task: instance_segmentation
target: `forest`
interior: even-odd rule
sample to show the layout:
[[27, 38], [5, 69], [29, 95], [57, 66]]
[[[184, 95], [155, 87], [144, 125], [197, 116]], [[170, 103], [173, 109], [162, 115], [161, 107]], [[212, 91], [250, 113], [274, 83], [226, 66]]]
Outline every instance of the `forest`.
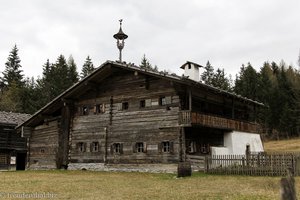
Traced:
[[[260, 110], [258, 116], [258, 122], [263, 125], [264, 135], [274, 139], [296, 137], [300, 137], [300, 120], [299, 116], [300, 108], [300, 71], [293, 66], [286, 64], [283, 60], [279, 63], [265, 61], [257, 71], [250, 62], [241, 66], [239, 72], [233, 79], [231, 75], [227, 75], [224, 69], [220, 68], [214, 68], [212, 64], [208, 61], [204, 67], [204, 71], [201, 75], [202, 82], [209, 85], [244, 96], [250, 99], [261, 102], [265, 104], [265, 108]], [[0, 111], [16, 112], [33, 114], [68, 88], [92, 72], [95, 68], [90, 57], [88, 55], [79, 74], [76, 63], [71, 55], [66, 59], [64, 55], [59, 55], [55, 63], [50, 63], [48, 60], [44, 62], [42, 75], [35, 80], [34, 78], [25, 77], [22, 69], [21, 60], [18, 54], [19, 48], [15, 45], [10, 52], [5, 65], [5, 69], [0, 76]], [[144, 54], [141, 60], [140, 67], [158, 71], [158, 66], [152, 66]], [[297, 62], [300, 68], [300, 56]]]

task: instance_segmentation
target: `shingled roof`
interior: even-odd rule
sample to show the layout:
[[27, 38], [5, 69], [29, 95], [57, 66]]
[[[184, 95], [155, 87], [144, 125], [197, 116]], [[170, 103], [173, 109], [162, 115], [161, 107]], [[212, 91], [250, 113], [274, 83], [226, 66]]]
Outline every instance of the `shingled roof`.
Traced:
[[19, 125], [21, 124], [31, 117], [31, 115], [22, 113], [16, 113], [10, 112], [0, 111], [0, 124], [10, 124]]
[[205, 88], [216, 93], [221, 94], [226, 96], [230, 96], [239, 100], [260, 106], [264, 106], [264, 104], [230, 92], [199, 82], [189, 79], [183, 76], [178, 76], [175, 74], [170, 74], [162, 72], [155, 72], [151, 70], [143, 69], [130, 63], [129, 64], [111, 61], [107, 61], [100, 66], [101, 67], [96, 68], [93, 72], [83, 79], [62, 93], [42, 108], [34, 114], [23, 123], [19, 124], [17, 128], [22, 126], [26, 126], [35, 120], [39, 121], [39, 119], [42, 120], [43, 112], [45, 116], [46, 115], [54, 111], [53, 107], [58, 106], [63, 106], [64, 99], [68, 99], [74, 95], [79, 95], [78, 90], [86, 87], [91, 80], [99, 79], [99, 74], [103, 74], [103, 78], [105, 78], [104, 74], [112, 68], [116, 68], [128, 70], [133, 71], [137, 71], [144, 74], [161, 78], [177, 82], [181, 84], [198, 88]]

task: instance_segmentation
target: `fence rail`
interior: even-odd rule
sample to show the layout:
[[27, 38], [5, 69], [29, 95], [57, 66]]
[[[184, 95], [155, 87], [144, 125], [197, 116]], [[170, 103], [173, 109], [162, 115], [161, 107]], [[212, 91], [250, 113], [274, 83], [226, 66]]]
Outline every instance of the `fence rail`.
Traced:
[[290, 172], [296, 176], [300, 175], [300, 153], [288, 153], [276, 154], [258, 153], [253, 154], [243, 155], [217, 155], [207, 156], [205, 164], [205, 172], [213, 174], [236, 174], [245, 175], [268, 176], [286, 176]]

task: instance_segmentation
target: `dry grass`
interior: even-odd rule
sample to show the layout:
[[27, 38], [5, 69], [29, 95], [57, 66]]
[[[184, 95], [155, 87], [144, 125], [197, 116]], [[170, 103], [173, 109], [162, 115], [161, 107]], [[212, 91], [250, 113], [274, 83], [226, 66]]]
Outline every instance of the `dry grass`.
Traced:
[[[17, 172], [0, 172], [0, 192], [11, 193], [30, 193], [39, 192], [37, 193], [48, 192], [55, 193], [58, 199], [153, 199], [220, 199], [279, 199], [279, 177], [260, 177], [238, 176], [226, 176], [208, 175], [200, 173], [193, 174], [192, 177], [177, 179], [174, 174], [160, 174], [138, 173], [102, 172], [78, 171], [19, 171]], [[300, 191], [300, 178], [296, 177], [297, 190]]]
[[270, 141], [264, 142], [264, 145], [265, 151], [280, 152], [300, 152], [300, 138], [296, 138], [298, 139], [281, 140], [275, 141]]
[[[6, 199], [8, 193], [38, 193], [49, 192], [57, 195], [55, 199], [133, 199], [152, 199], [192, 199], [252, 199], [280, 199], [279, 188], [280, 177], [264, 177], [232, 176], [208, 175], [201, 173], [194, 173], [192, 177], [177, 179], [175, 174], [126, 173], [116, 172], [67, 171], [29, 171], [7, 172], [0, 172], [0, 199]], [[266, 151], [300, 151], [300, 139], [292, 139], [283, 141], [273, 141], [265, 142], [264, 146]], [[296, 188], [298, 192], [298, 199], [300, 199], [300, 177], [296, 177]]]

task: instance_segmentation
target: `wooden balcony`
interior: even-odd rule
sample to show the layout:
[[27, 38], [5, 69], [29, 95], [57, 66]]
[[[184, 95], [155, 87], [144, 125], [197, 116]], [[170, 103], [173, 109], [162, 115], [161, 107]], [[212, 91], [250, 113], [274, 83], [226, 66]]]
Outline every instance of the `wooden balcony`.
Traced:
[[185, 126], [199, 125], [214, 128], [238, 131], [256, 133], [260, 133], [261, 127], [259, 124], [255, 123], [242, 121], [220, 117], [204, 114], [195, 112], [185, 111], [181, 111], [179, 114], [179, 124]]

